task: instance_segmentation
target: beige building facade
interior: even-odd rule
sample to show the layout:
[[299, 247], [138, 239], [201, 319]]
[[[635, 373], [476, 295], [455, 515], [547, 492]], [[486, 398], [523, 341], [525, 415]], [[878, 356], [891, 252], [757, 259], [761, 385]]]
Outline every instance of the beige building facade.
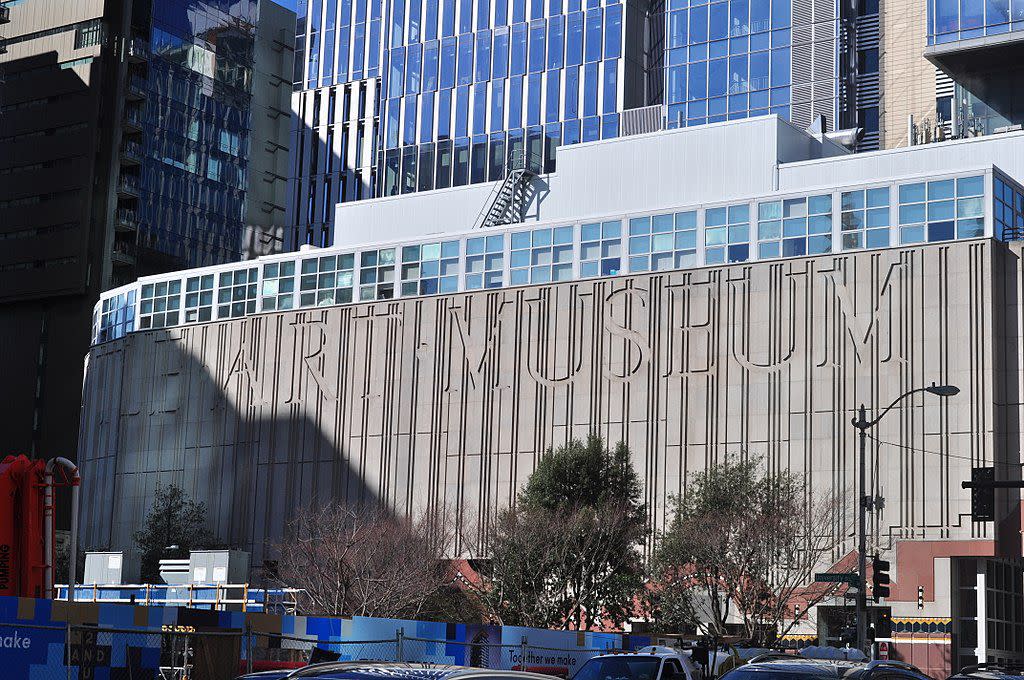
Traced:
[[880, 0], [880, 62], [879, 67], [881, 84], [880, 103], [880, 136], [881, 148], [896, 148], [910, 146], [909, 119], [912, 115], [916, 123], [922, 125], [927, 119], [933, 127], [936, 123], [936, 67], [924, 57], [927, 44], [925, 7], [920, 3], [904, 0]]

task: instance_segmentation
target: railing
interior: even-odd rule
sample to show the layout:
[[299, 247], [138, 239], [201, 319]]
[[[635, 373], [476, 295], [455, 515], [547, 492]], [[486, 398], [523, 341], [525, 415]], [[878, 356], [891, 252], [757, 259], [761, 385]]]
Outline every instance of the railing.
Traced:
[[509, 153], [506, 158], [506, 174], [502, 181], [495, 183], [482, 208], [474, 222], [474, 228], [482, 228], [486, 223], [487, 218], [503, 190], [511, 182], [519, 181], [521, 177], [515, 176], [527, 172], [534, 175], [544, 171], [544, 159], [543, 154], [530, 152], [525, 146], [521, 152]]
[[134, 37], [128, 42], [127, 49], [127, 54], [129, 58], [138, 59], [140, 60], [149, 57], [149, 42], [140, 37]]
[[141, 111], [134, 109], [127, 109], [125, 112], [124, 122], [135, 126], [141, 129], [143, 126], [143, 121]]
[[130, 257], [134, 257], [136, 252], [135, 244], [125, 241], [114, 241], [112, 249], [113, 252], [121, 255], [125, 255]]
[[[267, 611], [291, 615], [298, 611], [300, 595], [305, 591], [292, 588], [273, 589], [253, 588], [247, 584], [185, 584], [181, 585], [149, 584], [77, 585], [74, 590], [74, 600], [78, 602], [131, 604], [153, 606], [184, 606], [192, 608], [209, 608], [214, 610]], [[54, 599], [64, 600], [68, 598], [68, 585], [54, 585]]]
[[142, 146], [138, 141], [128, 140], [123, 143], [121, 148], [122, 154], [138, 158], [142, 158]]
[[129, 92], [138, 95], [145, 95], [147, 88], [147, 80], [141, 76], [133, 73], [129, 78], [128, 85]]
[[133, 227], [137, 225], [137, 214], [135, 210], [122, 208], [117, 210], [116, 217], [119, 224]]
[[126, 193], [138, 193], [140, 189], [139, 179], [129, 175], [124, 175], [120, 177], [119, 185], [119, 189]]

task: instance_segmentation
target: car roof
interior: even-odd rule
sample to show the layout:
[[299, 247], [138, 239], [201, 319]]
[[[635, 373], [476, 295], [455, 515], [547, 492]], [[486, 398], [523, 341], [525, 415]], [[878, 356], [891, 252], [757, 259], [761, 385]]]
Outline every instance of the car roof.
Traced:
[[773, 658], [760, 661], [753, 661], [738, 667], [726, 674], [730, 675], [736, 673], [740, 675], [747, 673], [775, 673], [784, 672], [788, 674], [828, 678], [840, 678], [840, 671], [836, 664], [821, 660], [813, 659], [805, 659], [794, 656], [790, 659]]
[[679, 658], [682, 654], [682, 651], [667, 646], [657, 645], [653, 645], [633, 650], [623, 651], [610, 651], [590, 658], [631, 657]]
[[[552, 680], [553, 676], [530, 672], [480, 668], [428, 663], [400, 662], [346, 662], [336, 661], [315, 664], [294, 670], [285, 676], [289, 680], [293, 678], [342, 678], [352, 680], [360, 679], [373, 680], [377, 679], [412, 680], [446, 680], [454, 678], [467, 679], [478, 677], [486, 678], [499, 674], [504, 677], [512, 677], [524, 680]], [[251, 680], [259, 680], [259, 676], [254, 674]]]

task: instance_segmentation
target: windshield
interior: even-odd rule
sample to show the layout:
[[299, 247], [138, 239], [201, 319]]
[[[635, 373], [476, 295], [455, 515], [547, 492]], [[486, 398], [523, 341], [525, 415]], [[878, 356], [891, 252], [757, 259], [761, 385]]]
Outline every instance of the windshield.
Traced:
[[573, 680], [656, 680], [661, 661], [660, 657], [646, 656], [631, 656], [604, 657], [591, 659], [573, 676]]

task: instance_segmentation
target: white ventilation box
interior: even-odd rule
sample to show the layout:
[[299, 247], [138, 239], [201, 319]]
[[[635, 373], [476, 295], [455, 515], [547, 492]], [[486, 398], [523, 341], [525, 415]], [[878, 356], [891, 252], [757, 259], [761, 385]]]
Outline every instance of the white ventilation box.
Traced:
[[214, 585], [225, 584], [240, 584], [248, 582], [249, 562], [249, 552], [234, 550], [206, 550], [204, 551], [191, 551], [188, 563], [188, 581], [194, 584]]
[[122, 552], [87, 552], [85, 556], [85, 565], [82, 583], [90, 585], [119, 585], [124, 583], [124, 561]]

